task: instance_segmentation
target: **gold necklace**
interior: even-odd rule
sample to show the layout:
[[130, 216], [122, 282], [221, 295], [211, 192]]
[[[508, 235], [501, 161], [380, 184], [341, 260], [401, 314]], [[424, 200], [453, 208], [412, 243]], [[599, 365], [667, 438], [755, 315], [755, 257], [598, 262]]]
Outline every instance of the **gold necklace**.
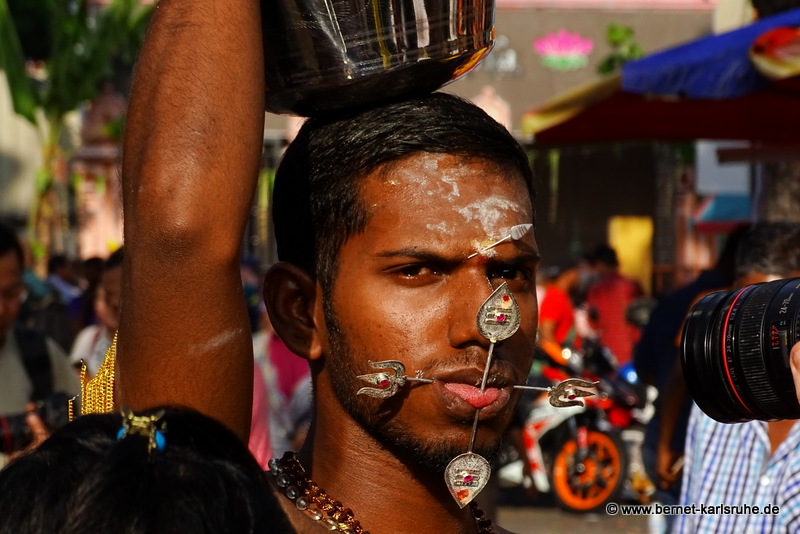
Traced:
[[[281, 459], [273, 458], [269, 461], [269, 471], [282, 494], [295, 504], [296, 508], [331, 531], [336, 531], [348, 534], [369, 534], [360, 524], [351, 510], [338, 501], [331, 498], [328, 494], [306, 475], [305, 470], [293, 452], [287, 451]], [[494, 534], [491, 521], [473, 500], [469, 506], [477, 526], [479, 534]]]
[[118, 339], [118, 333], [115, 332], [111, 345], [105, 354], [104, 360], [95, 377], [90, 380], [86, 380], [87, 367], [85, 361], [81, 360], [80, 381], [80, 395], [69, 400], [68, 413], [69, 421], [74, 420], [74, 401], [80, 397], [80, 415], [99, 413], [109, 413], [114, 411], [115, 358]]

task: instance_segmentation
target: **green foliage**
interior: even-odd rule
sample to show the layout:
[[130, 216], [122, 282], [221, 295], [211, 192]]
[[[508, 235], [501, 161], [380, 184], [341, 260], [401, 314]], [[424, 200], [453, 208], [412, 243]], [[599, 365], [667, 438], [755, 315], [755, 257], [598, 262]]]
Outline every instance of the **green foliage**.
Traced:
[[128, 67], [133, 66], [152, 8], [140, 6], [137, 0], [114, 0], [101, 11], [94, 13], [86, 0], [39, 0], [47, 6], [52, 47], [45, 61], [45, 79], [39, 83], [30, 83], [25, 72], [24, 59], [16, 28], [5, 0], [0, 0], [0, 66], [7, 74], [15, 111], [35, 124], [35, 117], [31, 110], [31, 104], [42, 110], [51, 126], [57, 126], [66, 114], [78, 108], [82, 102], [95, 98], [102, 82], [113, 77], [115, 67]]
[[[37, 253], [43, 252], [49, 239], [37, 222], [47, 202], [47, 193], [54, 189], [61, 190], [55, 175], [65, 157], [59, 143], [66, 115], [97, 96], [103, 83], [132, 68], [152, 12], [152, 6], [139, 6], [139, 0], [112, 0], [109, 5], [101, 9], [90, 6], [88, 0], [0, 0], [0, 69], [5, 72], [15, 112], [37, 126], [37, 119], [44, 118], [43, 166], [34, 178], [37, 200], [31, 211], [29, 222], [34, 244], [42, 248]], [[26, 60], [37, 60], [37, 79], [31, 79], [26, 68]], [[66, 191], [57, 196], [58, 210], [67, 214]], [[20, 40], [20, 31], [24, 37], [25, 49]], [[120, 123], [110, 127], [121, 129]], [[9, 8], [9, 2], [13, 3], [14, 11]]]
[[25, 71], [25, 62], [20, 42], [6, 0], [0, 0], [0, 69], [5, 72], [15, 112], [22, 116], [31, 122], [35, 124], [35, 111], [38, 103], [32, 82], [28, 77]]
[[26, 59], [39, 61], [48, 59], [52, 51], [52, 34], [50, 21], [52, 0], [7, 0], [10, 11], [22, 48], [23, 53]]
[[598, 72], [603, 75], [610, 75], [620, 70], [625, 63], [643, 57], [644, 51], [640, 45], [634, 40], [634, 31], [631, 27], [622, 25], [615, 23], [611, 23], [607, 29], [606, 36], [606, 40], [612, 49], [611, 53], [602, 60], [598, 66]]
[[121, 141], [123, 136], [125, 117], [120, 117], [111, 120], [103, 126], [103, 130], [105, 134], [109, 139], [117, 141]]

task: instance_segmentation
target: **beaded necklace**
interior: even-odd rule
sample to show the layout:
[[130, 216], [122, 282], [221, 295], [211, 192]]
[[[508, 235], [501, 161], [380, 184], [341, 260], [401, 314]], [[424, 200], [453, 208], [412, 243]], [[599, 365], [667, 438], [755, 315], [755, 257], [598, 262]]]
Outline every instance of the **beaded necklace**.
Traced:
[[[328, 530], [340, 532], [347, 534], [369, 534], [360, 524], [351, 510], [338, 501], [331, 498], [328, 494], [306, 475], [305, 470], [293, 452], [289, 451], [285, 453], [281, 459], [273, 458], [269, 461], [269, 472], [283, 495], [295, 504], [296, 508], [315, 521], [317, 521]], [[494, 534], [491, 521], [473, 500], [469, 506], [477, 526], [479, 534]]]

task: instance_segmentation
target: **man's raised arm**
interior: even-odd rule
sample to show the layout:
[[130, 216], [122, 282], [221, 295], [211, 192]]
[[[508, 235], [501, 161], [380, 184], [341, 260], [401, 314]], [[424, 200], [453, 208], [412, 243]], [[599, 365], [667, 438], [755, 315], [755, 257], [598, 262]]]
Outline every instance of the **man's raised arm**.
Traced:
[[244, 439], [249, 432], [252, 389], [252, 347], [239, 274], [240, 245], [256, 183], [262, 146], [264, 82], [259, 6], [258, 0], [159, 0], [135, 73], [125, 133], [122, 171], [125, 224], [125, 276], [117, 362], [117, 402], [138, 409], [161, 404], [186, 404], [223, 421]]

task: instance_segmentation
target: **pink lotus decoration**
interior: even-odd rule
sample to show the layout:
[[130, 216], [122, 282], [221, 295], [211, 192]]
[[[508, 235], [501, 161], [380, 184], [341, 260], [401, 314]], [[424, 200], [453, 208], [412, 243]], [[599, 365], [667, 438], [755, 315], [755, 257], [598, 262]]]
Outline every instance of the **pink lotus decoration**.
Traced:
[[588, 56], [594, 48], [593, 39], [583, 37], [577, 33], [573, 34], [563, 29], [556, 33], [552, 33], [534, 40], [534, 49], [542, 58], [542, 62], [545, 66], [557, 70], [573, 70], [584, 67], [588, 64]]

